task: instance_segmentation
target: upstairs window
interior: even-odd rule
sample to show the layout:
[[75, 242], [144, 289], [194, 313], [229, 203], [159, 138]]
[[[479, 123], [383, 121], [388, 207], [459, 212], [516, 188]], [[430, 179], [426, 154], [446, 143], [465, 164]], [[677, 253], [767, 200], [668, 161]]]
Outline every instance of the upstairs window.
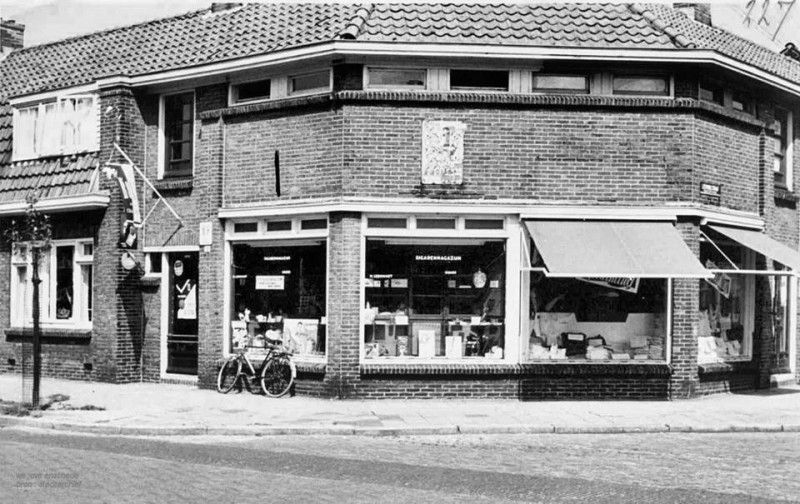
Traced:
[[425, 89], [426, 83], [427, 71], [423, 69], [395, 68], [368, 68], [368, 87], [373, 88], [398, 88]]
[[289, 95], [300, 94], [310, 94], [318, 92], [325, 92], [330, 90], [331, 86], [330, 70], [326, 70], [303, 74], [295, 75], [289, 77]]
[[750, 96], [744, 93], [740, 92], [732, 92], [732, 98], [731, 105], [733, 109], [742, 112], [752, 115], [756, 114], [755, 113], [755, 106], [754, 102]]
[[454, 69], [450, 71], [450, 89], [456, 90], [494, 91], [508, 91], [509, 87], [509, 72], [506, 70], [501, 71], [489, 70], [458, 70]]
[[162, 175], [165, 178], [172, 177], [191, 176], [193, 172], [193, 141], [194, 119], [194, 96], [192, 92], [164, 96], [163, 101], [164, 144], [165, 149]]
[[577, 94], [589, 92], [589, 78], [585, 75], [549, 74], [533, 74], [532, 88], [534, 92], [565, 93], [575, 93]]
[[715, 103], [719, 105], [724, 105], [724, 92], [722, 86], [707, 82], [701, 82], [699, 88], [699, 100]]
[[15, 109], [14, 114], [14, 130], [13, 139], [14, 159], [19, 160], [97, 150], [99, 146], [98, 138], [99, 134], [95, 96], [90, 95], [75, 95], [60, 98], [56, 101]]
[[775, 122], [773, 127], [774, 131], [774, 177], [775, 185], [781, 187], [791, 189], [792, 184], [791, 159], [792, 150], [791, 150], [793, 134], [792, 127], [792, 119], [791, 112], [777, 107], [774, 112]]
[[231, 102], [235, 104], [244, 103], [262, 100], [268, 100], [271, 96], [271, 79], [263, 79], [259, 80], [237, 84], [231, 86]]
[[670, 93], [669, 78], [662, 76], [617, 75], [613, 77], [613, 94], [618, 95], [636, 95], [659, 96], [668, 96]]

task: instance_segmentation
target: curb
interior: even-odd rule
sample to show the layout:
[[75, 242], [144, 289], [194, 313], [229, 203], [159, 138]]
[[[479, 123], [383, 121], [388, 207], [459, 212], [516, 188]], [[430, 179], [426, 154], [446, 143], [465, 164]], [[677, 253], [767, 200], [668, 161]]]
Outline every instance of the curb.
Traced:
[[800, 432], [800, 424], [763, 424], [718, 426], [671, 425], [591, 426], [526, 426], [522, 425], [504, 426], [487, 426], [451, 425], [416, 427], [352, 427], [348, 426], [314, 427], [258, 426], [246, 427], [172, 426], [143, 427], [66, 423], [20, 417], [0, 416], [0, 429], [7, 427], [20, 427], [40, 430], [86, 434], [133, 436], [251, 436], [255, 437], [272, 436], [349, 435], [382, 437], [401, 436], [499, 434], [613, 434], [690, 433], [697, 434], [720, 433], [793, 433]]

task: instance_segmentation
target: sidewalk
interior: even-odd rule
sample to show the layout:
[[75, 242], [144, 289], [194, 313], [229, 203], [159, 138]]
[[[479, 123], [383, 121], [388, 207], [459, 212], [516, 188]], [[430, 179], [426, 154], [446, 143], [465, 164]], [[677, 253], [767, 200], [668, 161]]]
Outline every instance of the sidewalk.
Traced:
[[[133, 435], [244, 435], [333, 434], [386, 435], [481, 433], [615, 433], [636, 432], [800, 432], [800, 386], [752, 393], [721, 395], [669, 402], [642, 401], [522, 402], [511, 400], [331, 400], [298, 396], [273, 399], [244, 392], [224, 395], [190, 386], [142, 383], [122, 385], [43, 379], [41, 386], [42, 401], [52, 394], [64, 394], [70, 397], [68, 401], [56, 404], [38, 417], [0, 416], [0, 428], [11, 425], [62, 431]], [[0, 378], [0, 400], [20, 401], [21, 376], [4, 374]], [[87, 405], [106, 408], [102, 411], [68, 409]]]

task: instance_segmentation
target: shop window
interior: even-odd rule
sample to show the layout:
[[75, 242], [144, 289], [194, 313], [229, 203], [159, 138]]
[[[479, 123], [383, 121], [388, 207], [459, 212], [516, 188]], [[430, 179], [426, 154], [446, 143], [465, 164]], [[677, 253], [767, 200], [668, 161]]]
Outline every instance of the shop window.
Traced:
[[613, 361], [665, 361], [667, 330], [667, 279], [621, 278], [548, 278], [539, 273], [532, 273], [530, 290], [531, 326], [525, 355], [528, 360]]
[[166, 178], [171, 177], [191, 176], [193, 174], [194, 94], [190, 92], [186, 93], [165, 96], [163, 100], [164, 144], [164, 160], [162, 176]]
[[246, 222], [244, 223], [234, 223], [234, 233], [253, 233], [258, 231], [258, 223], [254, 222]]
[[407, 220], [404, 218], [388, 218], [372, 217], [367, 219], [367, 226], [370, 228], [384, 228], [403, 229], [407, 227]]
[[[78, 241], [57, 241], [48, 248], [41, 251], [39, 267], [40, 287], [40, 320], [44, 325], [65, 326], [85, 326], [92, 321], [93, 258], [90, 243]], [[31, 267], [32, 255], [30, 247], [25, 244], [15, 244], [12, 256], [11, 315], [13, 325], [24, 326], [32, 324], [32, 274]]]
[[254, 81], [237, 84], [231, 86], [231, 102], [235, 104], [269, 99], [271, 92], [271, 80], [268, 79]]
[[416, 229], [456, 229], [456, 219], [436, 219], [416, 218]]
[[292, 220], [286, 221], [273, 221], [267, 222], [267, 232], [280, 232], [291, 231], [292, 227]]
[[792, 146], [793, 134], [792, 115], [790, 111], [780, 108], [776, 108], [774, 112], [775, 121], [773, 125], [774, 133], [774, 179], [775, 185], [785, 188], [790, 188], [792, 183]]
[[289, 78], [289, 94], [308, 94], [316, 92], [324, 92], [330, 90], [330, 70], [326, 70], [291, 76]]
[[75, 95], [61, 98], [54, 102], [16, 109], [14, 115], [13, 151], [15, 160], [27, 159], [44, 156], [68, 154], [99, 149], [99, 134], [95, 98], [91, 95]]
[[423, 69], [391, 68], [368, 68], [368, 87], [375, 88], [402, 88], [425, 89], [426, 83], [427, 71]]
[[705, 82], [701, 82], [699, 86], [699, 100], [710, 102], [720, 105], [724, 105], [724, 92], [723, 87], [713, 83]]
[[465, 229], [472, 230], [502, 230], [504, 227], [504, 223], [503, 219], [465, 219]]
[[491, 70], [458, 70], [454, 69], [450, 71], [450, 89], [455, 90], [497, 91], [508, 91], [509, 87], [509, 72], [506, 70], [501, 71]]
[[233, 306], [231, 312], [231, 336], [229, 350], [233, 351], [247, 342], [251, 353], [264, 353], [265, 340], [280, 339], [284, 345], [299, 355], [312, 356], [325, 354], [326, 340], [326, 244], [309, 242], [305, 245], [291, 245], [267, 244], [261, 245], [233, 244], [232, 255]]
[[365, 359], [387, 357], [465, 359], [503, 359], [505, 350], [505, 241], [487, 241], [479, 245], [472, 242], [445, 244], [427, 244], [419, 240], [407, 243], [372, 239], [367, 241], [365, 291], [366, 304], [363, 312]]
[[698, 319], [698, 360], [700, 364], [747, 359], [751, 348], [753, 325], [753, 302], [754, 277], [736, 273], [735, 268], [744, 268], [744, 250], [738, 245], [726, 244], [724, 240], [715, 238], [714, 244], [707, 240], [700, 243], [700, 261], [710, 270], [727, 270], [715, 273], [715, 278], [700, 280], [700, 293]]
[[584, 75], [552, 74], [541, 74], [533, 73], [532, 88], [534, 92], [563, 93], [589, 93], [589, 81], [588, 76]]
[[669, 78], [661, 76], [620, 76], [618, 75], [613, 77], [613, 94], [618, 95], [654, 95], [665, 96], [670, 95]]
[[767, 276], [768, 287], [770, 296], [772, 319], [772, 334], [774, 339], [775, 359], [771, 366], [773, 372], [791, 372], [789, 322], [791, 315], [789, 299], [789, 276]]

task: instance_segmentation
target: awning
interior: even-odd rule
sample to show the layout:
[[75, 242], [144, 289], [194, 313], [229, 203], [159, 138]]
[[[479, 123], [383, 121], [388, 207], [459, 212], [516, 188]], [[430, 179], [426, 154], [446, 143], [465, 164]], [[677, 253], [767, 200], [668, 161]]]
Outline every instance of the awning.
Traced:
[[578, 221], [551, 221], [538, 220], [525, 222], [536, 247], [544, 262], [547, 276], [558, 277], [632, 277], [655, 278], [685, 277], [690, 278], [708, 278], [712, 276], [702, 265], [687, 246], [672, 224], [668, 222]]
[[757, 252], [794, 270], [800, 270], [800, 252], [779, 242], [760, 232], [751, 230], [718, 226], [707, 226], [711, 229], [739, 243], [744, 246]]

